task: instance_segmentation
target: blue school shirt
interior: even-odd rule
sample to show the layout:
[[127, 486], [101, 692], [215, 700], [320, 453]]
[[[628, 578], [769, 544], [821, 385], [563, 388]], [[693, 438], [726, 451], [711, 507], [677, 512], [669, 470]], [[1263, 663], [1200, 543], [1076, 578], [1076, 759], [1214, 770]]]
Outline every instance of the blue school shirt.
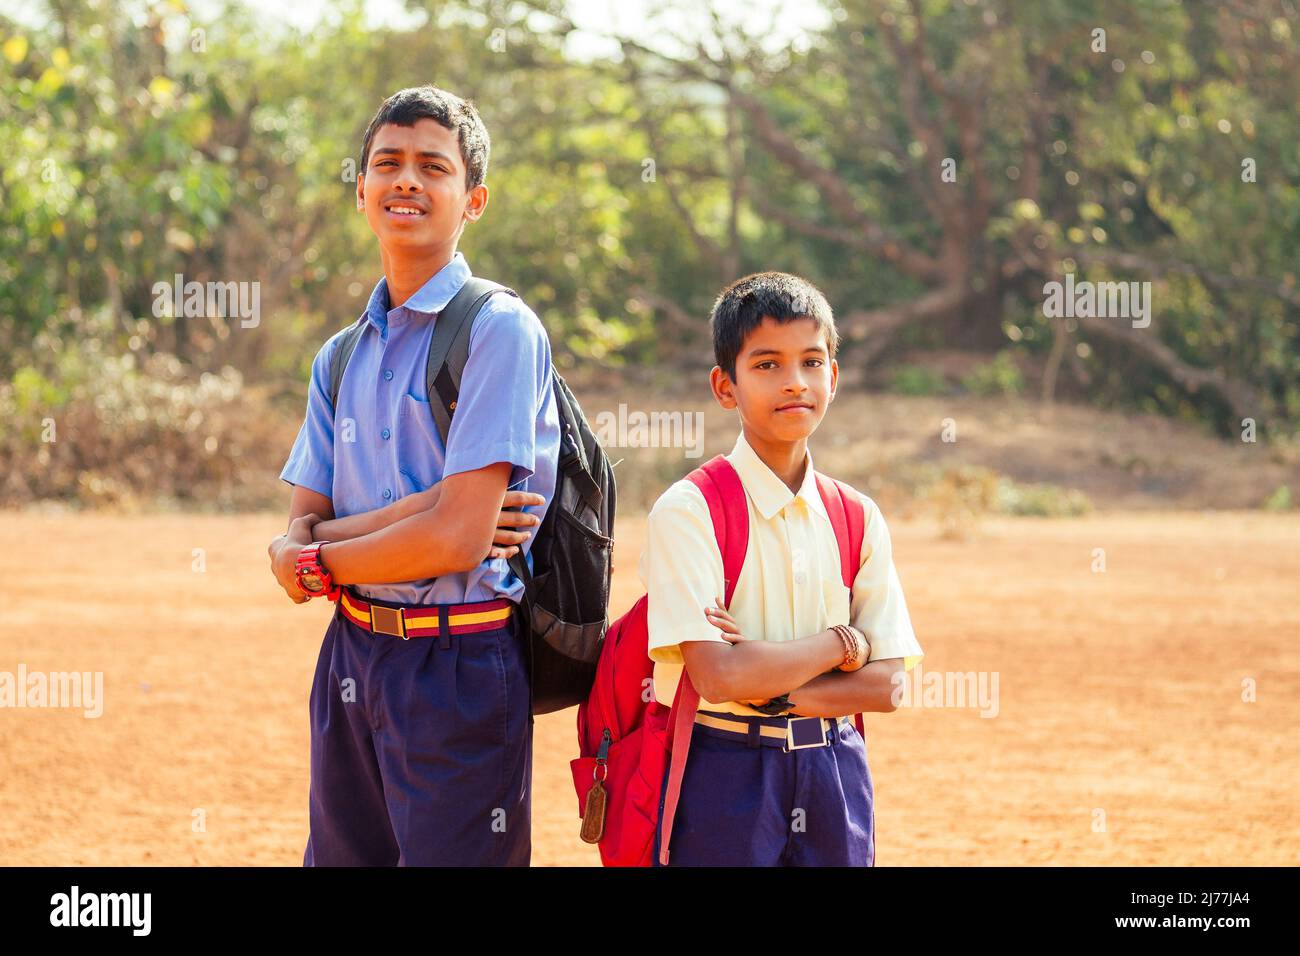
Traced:
[[[436, 318], [472, 273], [460, 252], [403, 305], [390, 310], [386, 278], [381, 278], [369, 298], [363, 330], [341, 380], [337, 411], [331, 407], [328, 388], [330, 360], [346, 329], [331, 337], [314, 358], [305, 419], [280, 477], [289, 484], [301, 485], [331, 498], [337, 518], [374, 510], [450, 476], [505, 461], [513, 465], [509, 488], [541, 494], [547, 505], [525, 509], [543, 516], [554, 493], [560, 440], [558, 411], [552, 389], [550, 345], [541, 321], [520, 298], [501, 293], [487, 299], [472, 328], [467, 361], [446, 447], [438, 434], [426, 389], [426, 359]], [[423, 605], [488, 601], [503, 597], [519, 602], [524, 588], [504, 559], [491, 559], [469, 571], [404, 583], [353, 586], [361, 595], [385, 602]], [[531, 571], [530, 538], [523, 547]]]

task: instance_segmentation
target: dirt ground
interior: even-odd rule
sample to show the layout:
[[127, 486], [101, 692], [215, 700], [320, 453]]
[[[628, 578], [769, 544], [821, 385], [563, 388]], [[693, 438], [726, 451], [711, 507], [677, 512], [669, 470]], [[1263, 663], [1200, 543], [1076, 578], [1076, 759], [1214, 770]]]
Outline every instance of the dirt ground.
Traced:
[[[990, 519], [967, 541], [945, 541], [925, 522], [892, 521], [897, 562], [929, 671], [996, 671], [999, 690], [997, 716], [982, 718], [977, 708], [912, 707], [867, 717], [868, 749], [875, 782], [879, 865], [1085, 864], [1108, 865], [1296, 864], [1300, 856], [1300, 754], [1295, 746], [1300, 714], [1300, 514], [1144, 512], [1062, 520]], [[0, 709], [0, 863], [10, 865], [299, 865], [307, 835], [308, 695], [317, 651], [332, 605], [290, 605], [266, 570], [265, 543], [283, 527], [279, 516], [144, 516], [0, 514], [0, 580], [9, 596], [0, 612], [0, 671], [103, 671], [105, 692], [102, 717], [64, 709]], [[537, 720], [533, 862], [538, 865], [592, 865], [597, 853], [580, 842], [568, 762], [576, 750], [573, 710]], [[621, 518], [613, 612], [621, 613], [636, 597], [642, 521]], [[1094, 571], [1097, 548], [1104, 549], [1105, 571]], [[207, 830], [192, 830], [199, 809]]]

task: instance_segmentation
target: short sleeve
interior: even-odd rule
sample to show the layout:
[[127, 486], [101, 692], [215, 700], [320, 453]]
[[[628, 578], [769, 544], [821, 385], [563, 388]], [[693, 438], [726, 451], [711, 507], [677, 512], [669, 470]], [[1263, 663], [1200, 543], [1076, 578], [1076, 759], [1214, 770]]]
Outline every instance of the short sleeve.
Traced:
[[534, 474], [536, 462], [537, 420], [551, 382], [551, 349], [545, 330], [534, 312], [514, 295], [498, 294], [488, 299], [471, 330], [469, 352], [449, 433], [443, 478], [507, 461], [514, 465], [508, 486], [513, 487]]
[[658, 662], [682, 664], [680, 644], [686, 641], [712, 641], [726, 643], [717, 628], [707, 622], [704, 609], [713, 606], [724, 591], [722, 559], [706, 502], [696, 486], [689, 481], [677, 481], [658, 499], [647, 519], [647, 536], [639, 573], [648, 593], [648, 651], [651, 659]]
[[922, 658], [923, 652], [915, 636], [899, 577], [893, 561], [891, 536], [878, 506], [868, 496], [860, 495], [865, 512], [865, 528], [860, 567], [854, 581], [851, 600], [852, 623], [867, 636], [871, 644], [868, 661], [891, 658], [904, 658], [904, 670], [911, 670]]
[[327, 497], [332, 497], [334, 462], [334, 408], [328, 392], [330, 358], [346, 328], [329, 339], [321, 348], [313, 361], [305, 417], [289, 456], [280, 475], [281, 480], [291, 485], [305, 487]]

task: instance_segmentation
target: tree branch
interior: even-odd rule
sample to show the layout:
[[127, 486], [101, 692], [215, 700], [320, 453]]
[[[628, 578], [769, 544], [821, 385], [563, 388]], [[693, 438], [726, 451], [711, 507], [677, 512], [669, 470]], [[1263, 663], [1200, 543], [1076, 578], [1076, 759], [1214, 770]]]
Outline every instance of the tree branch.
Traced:
[[1093, 263], [1155, 276], [1177, 273], [1192, 275], [1208, 285], [1214, 284], [1223, 287], [1258, 291], [1275, 297], [1294, 306], [1300, 306], [1300, 288], [1269, 278], [1235, 276], [1210, 270], [1197, 264], [1171, 258], [1155, 259], [1135, 253], [1094, 251], [1083, 249], [1073, 249], [1068, 254], [1081, 263]]
[[906, 323], [924, 321], [950, 314], [970, 298], [971, 294], [964, 286], [948, 285], [928, 292], [908, 302], [870, 311], [854, 311], [843, 315], [839, 321], [849, 340], [863, 343], [862, 349], [856, 354], [865, 365], [875, 360], [889, 344], [896, 332]]
[[1258, 397], [1249, 386], [1229, 380], [1220, 370], [1200, 368], [1189, 365], [1150, 331], [1134, 329], [1127, 324], [1110, 319], [1080, 317], [1076, 319], [1081, 328], [1122, 345], [1126, 349], [1138, 353], [1163, 370], [1188, 393], [1195, 394], [1204, 389], [1218, 394], [1238, 418], [1257, 416], [1262, 410]]

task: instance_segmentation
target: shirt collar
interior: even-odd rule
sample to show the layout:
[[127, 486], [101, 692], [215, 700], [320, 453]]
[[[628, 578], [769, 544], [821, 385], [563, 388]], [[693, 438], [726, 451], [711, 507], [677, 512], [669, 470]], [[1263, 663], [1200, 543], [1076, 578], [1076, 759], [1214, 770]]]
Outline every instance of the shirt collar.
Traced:
[[812, 511], [830, 521], [817, 486], [811, 451], [806, 451], [806, 466], [804, 479], [798, 492], [791, 492], [786, 485], [756, 453], [746, 439], [742, 430], [732, 451], [726, 458], [736, 471], [759, 512], [765, 520], [769, 520], [795, 499], [800, 497]]
[[451, 260], [427, 281], [401, 306], [391, 310], [386, 277], [381, 277], [371, 294], [366, 311], [367, 318], [379, 331], [384, 332], [390, 320], [399, 321], [409, 314], [434, 315], [443, 310], [472, 274], [465, 258], [458, 250]]

